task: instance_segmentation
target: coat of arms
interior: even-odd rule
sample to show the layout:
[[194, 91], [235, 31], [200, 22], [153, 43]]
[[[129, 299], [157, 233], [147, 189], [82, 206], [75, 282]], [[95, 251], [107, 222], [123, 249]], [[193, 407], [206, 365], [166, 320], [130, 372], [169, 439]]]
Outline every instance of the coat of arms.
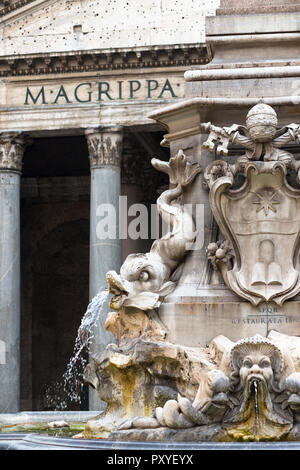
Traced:
[[[287, 299], [296, 295], [300, 290], [299, 250], [300, 244], [300, 196], [299, 173], [300, 163], [283, 147], [289, 142], [298, 139], [300, 132], [299, 125], [292, 124], [277, 131], [277, 116], [273, 108], [265, 104], [261, 103], [252, 108], [247, 115], [246, 127], [234, 125], [229, 128], [219, 128], [208, 123], [201, 126], [211, 133], [204, 145], [211, 150], [217, 145], [217, 154], [228, 155], [227, 147], [229, 142], [240, 144], [246, 149], [245, 154], [238, 158], [236, 163], [231, 165], [223, 160], [216, 160], [206, 168], [205, 178], [210, 190], [210, 203], [215, 218], [224, 237], [224, 242], [211, 243], [208, 247], [208, 253], [215, 269], [220, 269], [226, 284], [239, 295], [257, 305], [261, 302], [273, 300], [280, 306]], [[237, 185], [238, 176], [244, 183]]]

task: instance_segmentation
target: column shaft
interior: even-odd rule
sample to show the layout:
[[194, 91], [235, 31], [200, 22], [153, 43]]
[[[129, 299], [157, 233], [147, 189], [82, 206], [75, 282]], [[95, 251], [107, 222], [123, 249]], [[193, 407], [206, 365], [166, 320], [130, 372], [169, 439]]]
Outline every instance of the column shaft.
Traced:
[[20, 174], [24, 149], [23, 140], [19, 133], [12, 134], [0, 134], [0, 345], [3, 353], [0, 358], [0, 412], [19, 412], [20, 396]]
[[[112, 269], [119, 271], [122, 259], [121, 239], [119, 241], [119, 198], [121, 190], [120, 173], [120, 166], [122, 150], [122, 139], [123, 129], [117, 126], [113, 126], [108, 128], [104, 127], [96, 129], [90, 129], [86, 131], [91, 166], [90, 245], [90, 300], [102, 289], [107, 287], [105, 274]], [[110, 343], [115, 342], [114, 336], [104, 329], [104, 325], [109, 308], [109, 302], [107, 302], [101, 313], [99, 322], [95, 328], [93, 342], [91, 346], [91, 357], [102, 351]], [[89, 397], [89, 410], [95, 410], [104, 409], [104, 404], [98, 397], [97, 392], [90, 388]], [[108, 223], [107, 231], [110, 232], [110, 236], [105, 237], [99, 228], [99, 224], [104, 217]]]

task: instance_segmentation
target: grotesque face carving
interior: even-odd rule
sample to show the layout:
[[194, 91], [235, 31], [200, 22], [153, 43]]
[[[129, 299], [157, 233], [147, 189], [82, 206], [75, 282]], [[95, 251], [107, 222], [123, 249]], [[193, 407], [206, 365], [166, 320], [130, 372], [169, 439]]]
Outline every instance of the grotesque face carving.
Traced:
[[248, 355], [243, 358], [241, 366], [239, 373], [240, 379], [240, 384], [242, 388], [246, 387], [247, 383], [251, 382], [255, 380], [259, 381], [263, 381], [267, 384], [269, 389], [273, 381], [273, 371], [270, 357], [269, 357], [258, 352], [254, 352]]
[[269, 391], [278, 390], [280, 376], [283, 364], [282, 355], [280, 351], [275, 345], [265, 338], [261, 337], [259, 334], [251, 338], [247, 338], [240, 341], [234, 346], [231, 352], [231, 363], [233, 370], [231, 377], [232, 387], [235, 391], [248, 389], [252, 382], [256, 381]]
[[[284, 364], [284, 357], [279, 348], [267, 338], [257, 335], [253, 337], [242, 339], [233, 346], [230, 356], [232, 369], [229, 399], [232, 399], [233, 406], [226, 414], [223, 421], [232, 436], [236, 439], [251, 440], [257, 440], [276, 439], [291, 429], [293, 418], [289, 409], [282, 409], [278, 398], [282, 392], [283, 382], [280, 382], [283, 374]], [[282, 399], [287, 399], [286, 394]]]

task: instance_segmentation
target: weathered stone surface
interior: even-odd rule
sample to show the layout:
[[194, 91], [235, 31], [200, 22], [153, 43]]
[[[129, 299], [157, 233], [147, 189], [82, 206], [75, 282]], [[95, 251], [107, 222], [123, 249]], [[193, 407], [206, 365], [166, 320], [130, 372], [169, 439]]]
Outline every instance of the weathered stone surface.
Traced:
[[1, 227], [0, 260], [0, 337], [2, 354], [0, 368], [1, 397], [0, 402], [0, 412], [15, 412], [20, 410], [20, 177], [20, 173], [25, 146], [24, 137], [20, 131], [13, 133], [0, 133], [0, 221]]
[[[215, 424], [216, 425], [194, 427], [194, 428], [180, 430], [164, 428], [153, 429], [149, 430], [133, 429], [121, 431], [115, 431], [109, 434], [109, 439], [121, 441], [151, 441], [155, 442], [157, 441], [166, 442], [170, 441], [175, 442], [231, 442], [236, 440], [231, 437], [222, 426]], [[299, 441], [300, 437], [300, 425], [296, 425], [280, 440], [287, 441]], [[242, 436], [238, 440], [246, 442], [248, 438], [244, 439]]]
[[[242, 297], [247, 299], [255, 306], [271, 300], [280, 306], [289, 298], [294, 297], [300, 290], [298, 264], [294, 262], [295, 254], [299, 252], [298, 237], [300, 226], [292, 222], [297, 220], [300, 191], [295, 187], [291, 187], [286, 180], [287, 169], [291, 169], [297, 174], [299, 166], [293, 155], [282, 147], [298, 139], [299, 125], [291, 124], [277, 131], [277, 115], [273, 108], [261, 103], [250, 109], [246, 118], [246, 129], [234, 124], [229, 128], [218, 128], [209, 123], [201, 125], [210, 135], [203, 145], [212, 151], [216, 147], [217, 155], [227, 156], [229, 142], [239, 143], [245, 150], [245, 154], [239, 157], [235, 165], [230, 165], [223, 160], [216, 160], [206, 168], [204, 176], [210, 190], [210, 203], [215, 218], [225, 239], [222, 246], [216, 243], [215, 256], [209, 255], [213, 266], [221, 271], [225, 284]], [[243, 174], [245, 178], [244, 185], [231, 190], [237, 173]], [[264, 162], [254, 163], [258, 162], [262, 157]], [[249, 249], [253, 256], [249, 257]]]
[[194, 441], [199, 442], [205, 442], [209, 441], [214, 442], [230, 440], [226, 432], [226, 430], [222, 429], [220, 425], [216, 424], [217, 425], [195, 427], [190, 429], [178, 430], [174, 429], [162, 428], [148, 430], [133, 429], [121, 431], [115, 431], [109, 434], [109, 439], [116, 440], [151, 441], [161, 441], [165, 442], [169, 441], [178, 442], [190, 442]]
[[289, 354], [294, 366], [296, 371], [300, 373], [300, 338], [297, 336], [291, 336], [284, 334], [278, 332], [278, 331], [273, 330], [269, 332], [268, 337], [271, 341], [285, 351], [288, 351]]
[[[132, 434], [128, 430], [135, 429], [145, 429], [148, 440], [157, 440], [161, 434], [160, 426], [175, 430], [182, 429], [187, 430], [196, 428], [201, 424], [204, 436], [214, 423], [227, 431], [226, 439], [218, 427], [217, 440], [257, 441], [286, 439], [295, 423], [299, 423], [300, 397], [300, 373], [296, 372], [288, 350], [278, 347], [269, 339], [257, 335], [253, 337], [242, 339], [235, 344], [222, 337], [216, 338], [206, 352], [210, 361], [211, 368], [203, 370], [197, 393], [193, 402], [179, 394], [176, 399], [170, 398], [155, 409], [152, 417], [144, 414], [130, 418], [128, 412], [126, 419], [118, 425], [117, 431], [128, 437], [138, 440], [146, 436], [142, 433]], [[223, 349], [223, 356], [220, 362], [219, 369], [214, 369], [213, 356], [216, 360], [216, 355], [209, 357], [209, 353], [214, 350], [220, 353]], [[85, 430], [94, 432], [96, 437], [101, 437], [103, 429], [89, 428], [89, 423]], [[124, 366], [126, 361], [116, 356], [115, 363]], [[188, 439], [188, 431], [185, 432], [179, 438]], [[118, 418], [122, 409], [119, 405], [117, 409]], [[197, 430], [194, 437], [199, 437]], [[121, 417], [125, 418], [125, 412]], [[114, 425], [118, 424], [115, 419]]]
[[195, 396], [199, 382], [207, 370], [212, 369], [213, 365], [209, 361], [208, 351], [199, 348], [187, 348], [165, 342], [137, 340], [132, 342], [127, 350], [120, 350], [114, 345], [108, 346], [103, 353], [94, 358], [94, 363], [90, 365], [85, 375], [86, 381], [98, 389], [99, 398], [108, 404], [107, 409], [97, 418], [88, 422], [83, 435], [88, 438], [105, 436], [123, 422], [136, 416], [142, 416], [151, 417], [158, 406], [163, 406], [168, 399], [176, 398], [178, 392], [191, 399]]
[[[181, 297], [169, 296], [159, 309], [160, 318], [168, 331], [167, 336], [168, 341], [194, 347], [204, 347], [212, 341], [221, 332], [232, 341], [236, 341], [242, 337], [252, 336], [258, 333], [266, 337], [270, 331], [275, 329], [280, 333], [293, 336], [300, 335], [299, 300], [289, 300], [281, 307], [277, 306], [272, 302], [255, 307], [248, 302], [238, 301], [237, 299], [233, 302], [227, 297], [228, 291], [223, 288], [223, 302], [220, 298], [222, 290], [213, 289], [214, 286], [208, 285], [203, 289], [196, 291], [196, 296], [193, 296], [192, 286], [196, 290], [197, 286], [196, 282], [191, 285], [184, 283], [180, 285]], [[187, 267], [191, 264], [191, 260], [186, 260]], [[210, 289], [210, 297], [206, 295]], [[196, 272], [193, 279], [197, 280]]]
[[[224, 428], [215, 439], [252, 441], [284, 439], [299, 420], [300, 400], [300, 375], [289, 350], [289, 343], [298, 349], [295, 340], [289, 340], [279, 333], [271, 333], [275, 339], [266, 338], [270, 330], [269, 315], [283, 323], [283, 316], [277, 312], [289, 298], [293, 298], [299, 293], [298, 231], [297, 218], [295, 227], [288, 231], [289, 220], [274, 205], [279, 205], [295, 216], [299, 188], [290, 185], [285, 178], [289, 168], [298, 178], [299, 164], [291, 153], [283, 148], [288, 142], [298, 139], [299, 126], [293, 123], [277, 131], [277, 115], [269, 105], [257, 104], [248, 113], [245, 127], [236, 125], [221, 128], [208, 123], [200, 125], [198, 130], [210, 133], [203, 146], [210, 150], [216, 149], [217, 155], [227, 156], [229, 142], [238, 143], [247, 150], [235, 163], [217, 160], [207, 165], [204, 172], [206, 186], [210, 191], [209, 204], [224, 238], [210, 240], [207, 254], [215, 272], [205, 280], [221, 291], [221, 278], [216, 275], [219, 269], [228, 288], [251, 303], [254, 309], [261, 303], [258, 320], [252, 323], [253, 334], [245, 337], [244, 331], [249, 330], [243, 316], [242, 302], [236, 301], [237, 312], [236, 331], [227, 338], [220, 335], [220, 321], [215, 324], [219, 334], [206, 349], [194, 349], [170, 342], [170, 336], [177, 332], [173, 325], [165, 321], [164, 311], [181, 307], [185, 326], [188, 311], [202, 305], [206, 319], [209, 315], [208, 303], [194, 292], [194, 298], [186, 296], [189, 302], [179, 301], [172, 292], [164, 302], [158, 295], [187, 250], [179, 244], [185, 242], [184, 233], [173, 247], [173, 241], [180, 232], [176, 218], [182, 220], [181, 205], [171, 204], [194, 179], [198, 165], [188, 166], [186, 157], [181, 150], [168, 162], [157, 162], [157, 167], [168, 173], [171, 186], [158, 200], [163, 215], [170, 212], [175, 220], [170, 233], [153, 244], [149, 254], [130, 256], [122, 266], [120, 275], [109, 271], [107, 278], [113, 298], [110, 305], [118, 314], [110, 314], [105, 327], [115, 333], [118, 345], [107, 347], [103, 354], [97, 356], [87, 370], [86, 378], [98, 391], [100, 398], [109, 404], [103, 416], [87, 424], [83, 436], [101, 437], [116, 429], [128, 438], [130, 429], [145, 429], [145, 433], [131, 434], [132, 439], [162, 439], [161, 427], [175, 430], [185, 429], [180, 439], [187, 439], [186, 430], [201, 426], [204, 433], [209, 425], [216, 423]], [[223, 298], [209, 306], [214, 316], [218, 310], [230, 316], [233, 312], [228, 310], [230, 303]], [[245, 182], [232, 188], [237, 174], [244, 174]], [[211, 324], [206, 333], [200, 330], [201, 341], [214, 331]], [[247, 192], [241, 208], [234, 205]], [[258, 256], [249, 256], [249, 245], [251, 254], [259, 247]], [[248, 194], [260, 197], [249, 201]], [[287, 237], [290, 233], [294, 236], [292, 244]], [[187, 333], [184, 325], [181, 339]], [[287, 301], [288, 309], [294, 304]], [[247, 311], [250, 303], [244, 303]], [[152, 314], [161, 305], [158, 313]], [[160, 393], [155, 393], [158, 385]]]
[[30, 1], [22, 11], [15, 10], [3, 17], [1, 32], [2, 37], [0, 55], [11, 55], [21, 53], [48, 53], [52, 51], [70, 51], [130, 47], [148, 45], [204, 42], [205, 26], [205, 14], [214, 15], [220, 1], [214, 0], [200, 4], [194, 4], [188, 8], [183, 0], [178, 1], [175, 9], [172, 1], [168, 0], [161, 4], [158, 0], [145, 2], [140, 1], [116, 2], [110, 1], [106, 2], [105, 7], [95, 0], [82, 0], [79, 7], [77, 0], [66, 1], [40, 0], [31, 5]]
[[166, 330], [155, 311], [152, 311], [147, 314], [141, 310], [133, 309], [130, 313], [123, 310], [116, 312], [110, 312], [107, 317], [105, 324], [105, 329], [113, 334], [116, 339], [118, 345], [122, 348], [130, 347], [134, 341], [136, 341], [142, 338], [152, 340], [154, 339], [161, 340], [165, 339], [166, 335]]

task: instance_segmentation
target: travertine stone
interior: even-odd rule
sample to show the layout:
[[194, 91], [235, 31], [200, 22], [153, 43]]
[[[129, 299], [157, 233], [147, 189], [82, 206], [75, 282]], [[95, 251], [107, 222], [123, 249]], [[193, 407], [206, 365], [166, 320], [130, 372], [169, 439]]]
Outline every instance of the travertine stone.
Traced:
[[170, 441], [177, 442], [207, 442], [230, 441], [226, 432], [218, 423], [210, 426], [201, 426], [184, 429], [173, 429], [162, 427], [155, 429], [141, 429], [117, 430], [113, 432], [109, 435], [109, 439], [120, 441], [124, 440], [127, 441], [151, 441], [166, 442]]
[[[110, 405], [105, 414], [86, 426], [84, 437], [103, 437], [118, 425], [117, 434], [138, 439], [142, 436], [155, 440], [166, 432], [166, 428], [188, 430], [202, 425], [204, 434], [211, 424], [216, 424], [216, 439], [253, 441], [284, 439], [291, 433], [296, 437], [300, 415], [300, 377], [297, 339], [285, 337], [284, 333], [298, 330], [300, 321], [296, 296], [299, 292], [299, 228], [296, 214], [299, 189], [287, 181], [287, 169], [295, 173], [294, 181], [299, 181], [299, 163], [284, 145], [299, 138], [299, 124], [290, 124], [278, 130], [276, 112], [268, 105], [259, 102], [247, 113], [246, 126], [217, 127], [209, 122], [201, 125], [199, 116], [194, 116], [185, 104], [174, 107], [166, 113], [173, 126], [163, 142], [170, 143], [171, 152], [179, 152], [168, 162], [154, 161], [154, 166], [168, 174], [171, 188], [161, 195], [158, 202], [162, 215], [171, 213], [174, 219], [171, 232], [153, 244], [149, 254], [128, 256], [119, 273], [107, 272], [107, 279], [112, 297], [111, 305], [117, 312], [108, 317], [105, 327], [115, 334], [118, 344], [109, 346], [87, 369], [86, 378], [99, 392], [99, 396]], [[222, 234], [213, 231], [212, 218], [208, 217], [210, 225], [203, 239], [209, 240], [206, 264], [195, 263], [200, 254], [189, 253], [180, 271], [176, 295], [173, 287], [164, 300], [160, 292], [176, 282], [175, 276], [170, 276], [186, 254], [186, 232], [179, 232], [182, 221], [182, 204], [172, 204], [176, 196], [184, 196], [183, 202], [202, 203], [205, 199], [204, 191], [208, 191], [207, 214], [213, 213]], [[201, 144], [207, 150], [230, 159], [209, 161], [208, 151], [201, 193], [188, 187], [200, 170], [199, 163], [189, 159], [177, 146], [183, 142], [190, 157]], [[229, 143], [239, 144], [246, 152], [235, 160], [227, 156]], [[155, 391], [157, 385], [173, 389], [158, 406]], [[130, 433], [131, 429], [145, 429], [145, 433]], [[181, 366], [179, 382], [176, 371], [178, 360]], [[176, 119], [183, 109], [183, 125]], [[194, 257], [194, 269], [185, 269]], [[235, 181], [236, 176], [244, 174], [244, 181]], [[191, 344], [200, 348], [191, 354]], [[219, 269], [228, 288], [222, 285]], [[194, 360], [201, 362], [196, 373]], [[188, 387], [184, 377], [187, 369], [189, 380]], [[164, 368], [157, 364], [157, 352]], [[186, 430], [180, 438], [192, 436]], [[202, 132], [210, 134], [204, 142]], [[142, 393], [136, 398], [136, 386]], [[200, 378], [195, 393], [196, 376]], [[161, 370], [168, 381], [162, 381]], [[227, 434], [220, 432], [219, 423]], [[206, 254], [202, 244], [198, 249]], [[195, 236], [187, 238], [191, 244]], [[157, 382], [148, 378], [148, 372]], [[230, 290], [237, 294], [230, 297]], [[206, 225], [200, 225], [202, 232]]]
[[[225, 338], [216, 338], [208, 350], [212, 351], [212, 347], [220, 349], [218, 345], [222, 339], [223, 358], [218, 369], [214, 368], [212, 358], [210, 357], [212, 368], [203, 371], [198, 390], [193, 402], [179, 393], [176, 399], [172, 398], [166, 401], [164, 405], [157, 407], [151, 417], [144, 416], [128, 419], [119, 426], [118, 430], [122, 432], [133, 428], [148, 429], [150, 439], [160, 434], [159, 428], [184, 429], [194, 428], [200, 425], [205, 429], [214, 423], [222, 423], [222, 427], [227, 431], [228, 440], [273, 440], [284, 439], [287, 435], [299, 421], [300, 401], [300, 373], [296, 371], [295, 365], [290, 355], [288, 338], [284, 348], [279, 347], [270, 338], [266, 338], [256, 334], [233, 343]], [[159, 430], [152, 433], [153, 428]], [[226, 440], [223, 435], [220, 439]]]
[[85, 380], [97, 389], [100, 398], [108, 404], [107, 408], [103, 414], [87, 423], [83, 434], [85, 438], [105, 437], [123, 422], [136, 416], [151, 417], [157, 406], [163, 406], [168, 399], [176, 398], [178, 391], [192, 400], [197, 391], [197, 385], [207, 370], [212, 368], [207, 351], [199, 348], [187, 348], [162, 341], [139, 338], [126, 344], [125, 349], [121, 349], [114, 345], [109, 345], [104, 352], [95, 356], [85, 373]]
[[226, 291], [221, 301], [219, 292], [219, 300], [212, 302], [213, 296], [218, 292], [207, 285], [207, 290], [211, 288], [211, 298], [183, 296], [175, 301], [171, 296], [167, 297], [168, 303], [163, 303], [159, 310], [160, 317], [168, 332], [167, 337], [168, 341], [195, 347], [203, 347], [221, 332], [235, 342], [242, 337], [251, 336], [258, 333], [265, 337], [271, 330], [290, 335], [300, 335], [299, 300], [288, 301], [281, 307], [271, 302], [256, 307], [245, 301], [241, 301], [238, 297], [233, 301], [225, 297]]
[[214, 15], [220, 0], [207, 0], [200, 4], [194, 3], [188, 8], [183, 0], [177, 1], [175, 9], [172, 0], [166, 0], [162, 3], [158, 0], [147, 1], [135, 0], [130, 0], [126, 2], [108, 0], [104, 6], [96, 0], [81, 0], [80, 5], [77, 0], [37, 0], [28, 4], [22, 8], [13, 10], [2, 18], [0, 32], [2, 36], [0, 55], [10, 55], [19, 54], [21, 49], [23, 54], [71, 51], [142, 46], [146, 44], [154, 46], [158, 44], [204, 43], [205, 37], [205, 14]]

